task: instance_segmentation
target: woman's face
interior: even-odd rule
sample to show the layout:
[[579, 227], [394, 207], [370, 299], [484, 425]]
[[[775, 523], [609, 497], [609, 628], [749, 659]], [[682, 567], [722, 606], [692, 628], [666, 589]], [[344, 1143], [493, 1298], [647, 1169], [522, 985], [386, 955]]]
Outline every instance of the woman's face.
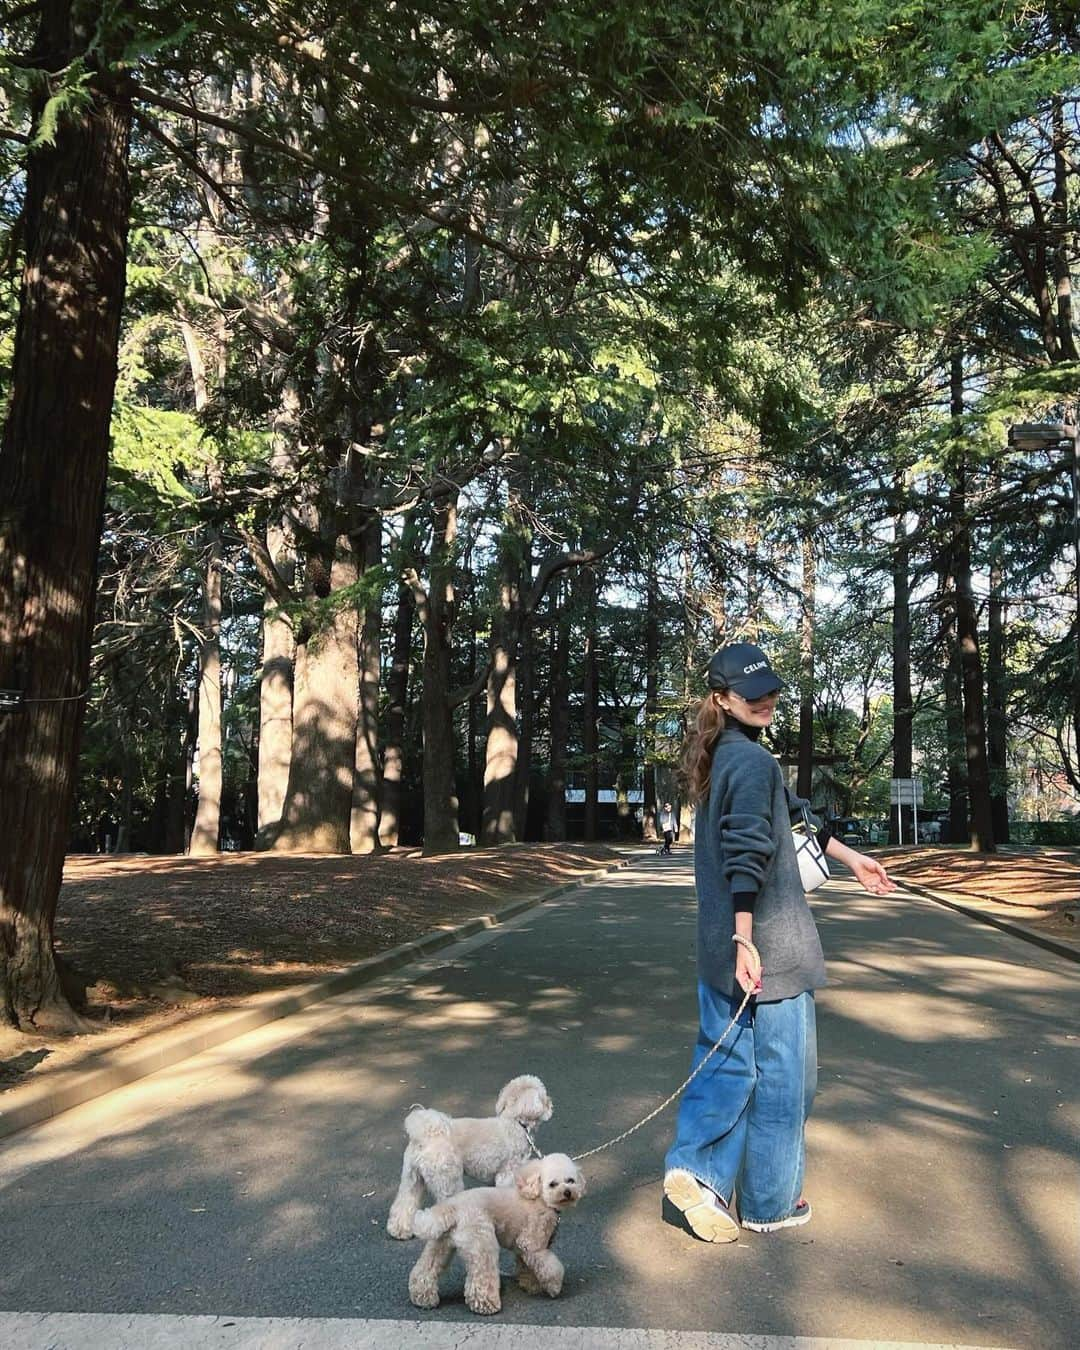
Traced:
[[745, 725], [757, 727], [768, 727], [773, 719], [779, 698], [779, 691], [775, 691], [754, 700], [747, 700], [733, 690], [726, 690], [716, 694], [723, 710]]

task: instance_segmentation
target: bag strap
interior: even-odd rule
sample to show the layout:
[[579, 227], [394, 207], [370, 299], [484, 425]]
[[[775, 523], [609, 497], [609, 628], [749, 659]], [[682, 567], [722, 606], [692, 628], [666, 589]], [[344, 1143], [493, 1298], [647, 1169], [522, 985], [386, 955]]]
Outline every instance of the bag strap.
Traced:
[[[802, 819], [801, 825], [807, 836], [813, 838], [818, 832], [818, 827], [812, 823], [807, 806], [804, 803], [800, 805], [800, 812]], [[799, 825], [791, 827], [797, 830]]]

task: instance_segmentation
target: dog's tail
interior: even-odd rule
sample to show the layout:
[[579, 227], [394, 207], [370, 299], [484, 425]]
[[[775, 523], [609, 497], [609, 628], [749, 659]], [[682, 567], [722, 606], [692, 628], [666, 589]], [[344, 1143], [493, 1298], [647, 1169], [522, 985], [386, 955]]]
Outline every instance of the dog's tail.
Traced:
[[418, 1107], [410, 1111], [404, 1122], [405, 1131], [410, 1140], [418, 1143], [434, 1137], [446, 1137], [450, 1135], [452, 1122], [450, 1117], [440, 1111]]
[[413, 1221], [413, 1233], [415, 1237], [429, 1240], [442, 1236], [454, 1226], [456, 1215], [452, 1206], [440, 1204], [427, 1209], [420, 1210], [415, 1215]]

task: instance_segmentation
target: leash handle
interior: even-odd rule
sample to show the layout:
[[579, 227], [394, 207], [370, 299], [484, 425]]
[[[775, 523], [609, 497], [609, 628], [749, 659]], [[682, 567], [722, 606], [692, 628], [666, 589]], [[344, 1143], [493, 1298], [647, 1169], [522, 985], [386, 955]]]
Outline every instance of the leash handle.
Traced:
[[759, 986], [763, 967], [759, 951], [753, 942], [748, 938], [736, 932], [733, 936], [733, 942], [747, 950], [756, 968], [756, 975]]

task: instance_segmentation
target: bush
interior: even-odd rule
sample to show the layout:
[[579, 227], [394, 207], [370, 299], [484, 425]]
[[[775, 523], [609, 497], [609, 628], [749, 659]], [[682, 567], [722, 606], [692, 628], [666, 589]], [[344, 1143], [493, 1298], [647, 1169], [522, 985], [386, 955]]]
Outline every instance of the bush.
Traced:
[[1080, 819], [1026, 822], [1022, 821], [1010, 821], [1010, 841], [1016, 843], [1050, 845], [1080, 845]]

